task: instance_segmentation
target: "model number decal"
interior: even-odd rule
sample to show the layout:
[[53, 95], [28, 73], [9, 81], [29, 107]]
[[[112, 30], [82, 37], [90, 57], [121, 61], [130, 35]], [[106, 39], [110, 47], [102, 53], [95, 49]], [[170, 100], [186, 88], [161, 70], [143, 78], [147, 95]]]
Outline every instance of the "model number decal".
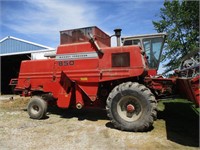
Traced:
[[74, 65], [74, 61], [58, 61], [58, 65], [61, 66], [73, 66]]

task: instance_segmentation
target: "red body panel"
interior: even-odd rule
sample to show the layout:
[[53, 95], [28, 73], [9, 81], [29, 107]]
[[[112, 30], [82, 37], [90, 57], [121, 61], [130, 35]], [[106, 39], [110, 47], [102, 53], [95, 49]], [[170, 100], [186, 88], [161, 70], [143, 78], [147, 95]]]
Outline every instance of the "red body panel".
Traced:
[[157, 74], [157, 70], [155, 69], [152, 69], [148, 70], [148, 75], [152, 76], [156, 76]]
[[[23, 61], [21, 65], [20, 72], [16, 89], [22, 89], [24, 90], [48, 92], [52, 93], [53, 97], [57, 98], [57, 105], [60, 107], [66, 108], [70, 106], [70, 101], [75, 101], [76, 104], [80, 103], [80, 104], [84, 105], [83, 96], [94, 102], [97, 98], [98, 87], [100, 82], [116, 80], [140, 76], [145, 73], [145, 65], [142, 60], [143, 56], [141, 53], [141, 49], [137, 46], [133, 46], [117, 47], [113, 48], [109, 47], [105, 48], [102, 48], [104, 55], [98, 54], [97, 50], [88, 42], [77, 44], [60, 45], [57, 50], [56, 58], [44, 60], [37, 60]], [[128, 67], [112, 66], [112, 54], [120, 54], [122, 53], [128, 53], [130, 57], [130, 63]], [[70, 88], [71, 92], [67, 92], [68, 88]]]
[[191, 101], [192, 101], [198, 106], [200, 106], [200, 96], [199, 98], [200, 91], [199, 82], [200, 76], [198, 76], [196, 77], [191, 79], [179, 78], [177, 80], [177, 87], [178, 89], [180, 94], [184, 97], [190, 100]]
[[[96, 27], [89, 28], [84, 28], [72, 30], [61, 31], [61, 44], [57, 49], [56, 57], [45, 60], [31, 60], [22, 62], [19, 75], [18, 80], [14, 79], [9, 83], [12, 85], [17, 83], [15, 90], [20, 91], [25, 95], [50, 94], [56, 101], [58, 106], [64, 108], [73, 107], [75, 106], [79, 109], [84, 106], [88, 107], [92, 106], [105, 107], [105, 99], [114, 87], [120, 83], [129, 81], [138, 82], [144, 84], [153, 91], [156, 96], [163, 96], [176, 94], [177, 91], [186, 93], [186, 95], [190, 100], [195, 101], [199, 106], [199, 76], [196, 78], [184, 80], [185, 79], [156, 77], [157, 73], [157, 69], [149, 69], [146, 55], [139, 45], [110, 47], [110, 37], [102, 31]], [[88, 33], [90, 37], [88, 39]], [[90, 33], [94, 36], [93, 38]], [[104, 99], [104, 101], [100, 99]]]
[[54, 72], [53, 73], [54, 67], [54, 62], [56, 61], [48, 59], [50, 60], [40, 60], [22, 61], [20, 71], [18, 79], [18, 83], [16, 87], [18, 89], [30, 88], [33, 90], [42, 90], [42, 86], [47, 82], [53, 81], [52, 80], [52, 79]]

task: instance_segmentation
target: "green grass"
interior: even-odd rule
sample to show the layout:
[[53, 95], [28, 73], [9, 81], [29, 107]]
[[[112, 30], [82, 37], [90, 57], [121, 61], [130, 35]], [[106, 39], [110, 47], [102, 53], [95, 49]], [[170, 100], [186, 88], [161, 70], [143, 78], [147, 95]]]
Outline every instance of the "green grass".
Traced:
[[170, 99], [168, 100], [162, 100], [158, 102], [158, 106], [157, 107], [158, 111], [163, 111], [165, 108], [165, 104], [184, 104], [188, 106], [190, 108], [198, 115], [200, 114], [200, 107], [196, 107], [196, 105], [192, 102], [185, 99]]

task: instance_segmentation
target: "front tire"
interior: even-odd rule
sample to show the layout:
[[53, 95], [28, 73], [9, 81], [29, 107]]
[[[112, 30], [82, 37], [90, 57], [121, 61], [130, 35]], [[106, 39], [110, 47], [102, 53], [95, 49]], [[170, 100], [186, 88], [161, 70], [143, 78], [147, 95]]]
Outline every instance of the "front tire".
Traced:
[[156, 117], [156, 108], [157, 104], [156, 100], [154, 96], [149, 89], [145, 87], [145, 86], [135, 82], [126, 82], [128, 83], [123, 83], [115, 87], [109, 95], [107, 100], [106, 111], [107, 109], [107, 114], [111, 121], [115, 127], [121, 130], [132, 131], [146, 131], [152, 126], [153, 122]]
[[27, 110], [30, 117], [30, 118], [35, 119], [40, 119], [45, 118], [47, 110], [47, 102], [40, 97], [36, 96], [35, 96], [31, 98], [28, 104], [28, 106]]

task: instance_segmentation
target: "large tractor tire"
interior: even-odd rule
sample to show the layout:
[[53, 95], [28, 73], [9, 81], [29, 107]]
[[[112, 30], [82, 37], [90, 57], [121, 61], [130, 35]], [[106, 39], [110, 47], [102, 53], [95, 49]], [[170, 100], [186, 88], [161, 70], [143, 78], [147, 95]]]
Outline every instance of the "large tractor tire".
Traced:
[[30, 118], [35, 119], [41, 119], [45, 118], [47, 110], [47, 102], [40, 97], [36, 96], [35, 96], [31, 98], [28, 104], [27, 110], [30, 117]]
[[156, 118], [156, 110], [157, 102], [154, 96], [148, 88], [141, 84], [134, 82], [126, 82], [128, 83], [123, 83], [117, 86], [112, 90], [107, 99], [107, 104], [106, 106], [107, 114], [114, 126], [115, 127], [121, 130], [132, 131], [136, 132], [139, 131], [147, 131], [153, 124], [153, 122]]

